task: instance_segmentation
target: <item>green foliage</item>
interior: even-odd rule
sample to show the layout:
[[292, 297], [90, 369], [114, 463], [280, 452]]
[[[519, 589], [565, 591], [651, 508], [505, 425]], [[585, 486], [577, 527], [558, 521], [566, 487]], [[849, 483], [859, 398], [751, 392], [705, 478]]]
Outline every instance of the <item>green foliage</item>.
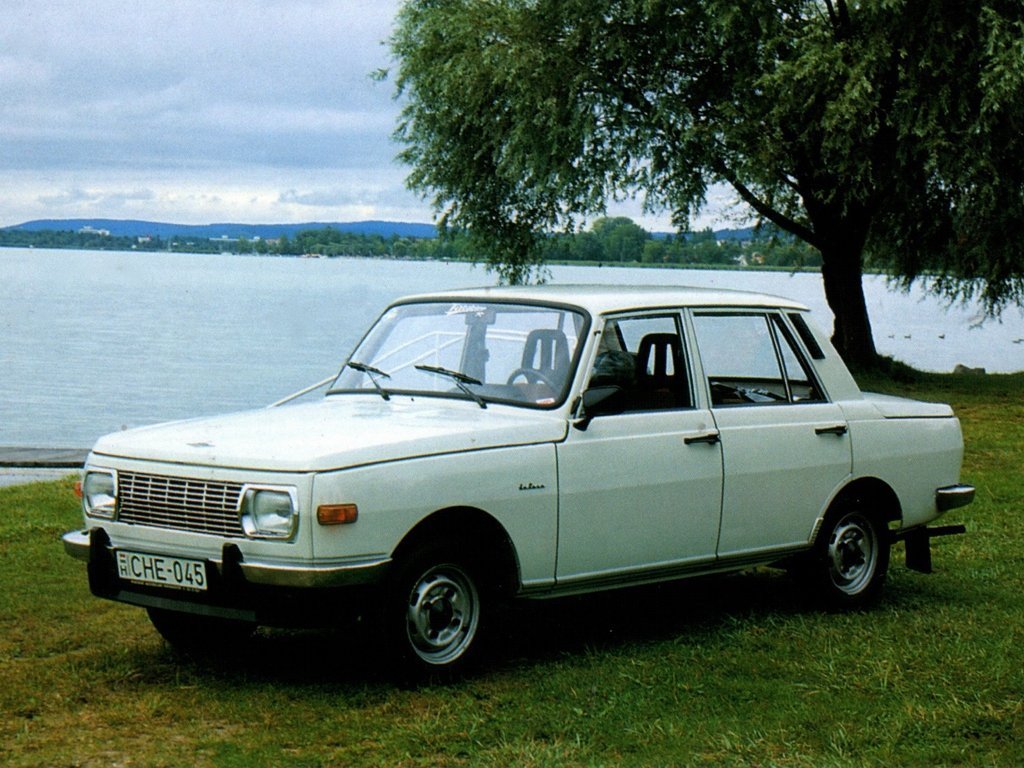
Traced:
[[[1013, 0], [699, 0], [409, 0], [402, 8], [391, 46], [400, 64], [394, 82], [405, 104], [397, 131], [412, 188], [430, 195], [443, 221], [488, 244], [494, 265], [510, 281], [530, 279], [542, 257], [544, 231], [572, 229], [577, 216], [601, 214], [608, 199], [641, 193], [649, 207], [671, 210], [682, 225], [701, 207], [710, 184], [725, 181], [764, 220], [808, 243], [821, 252], [827, 300], [836, 316], [835, 342], [851, 361], [872, 362], [874, 348], [860, 281], [865, 258], [907, 281], [936, 273], [932, 287], [952, 297], [980, 296], [991, 312], [1024, 296], [1024, 3]], [[648, 260], [660, 258], [658, 246], [650, 246]]]
[[135, 237], [102, 235], [97, 233], [51, 230], [36, 231], [2, 228], [0, 232], [0, 247], [31, 247], [61, 249], [104, 250], [116, 250], [120, 251], [137, 249], [154, 250], [164, 250], [168, 245], [157, 237], [142, 243]]

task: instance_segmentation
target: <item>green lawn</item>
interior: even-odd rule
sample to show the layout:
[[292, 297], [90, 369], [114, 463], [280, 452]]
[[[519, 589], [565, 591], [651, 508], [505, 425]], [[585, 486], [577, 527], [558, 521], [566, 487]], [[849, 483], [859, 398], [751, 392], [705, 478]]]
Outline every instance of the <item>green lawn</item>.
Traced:
[[967, 445], [964, 479], [979, 488], [975, 504], [946, 518], [967, 524], [969, 535], [935, 540], [933, 576], [908, 572], [897, 550], [885, 599], [867, 613], [821, 614], [810, 607], [790, 579], [771, 571], [515, 608], [504, 615], [491, 665], [477, 677], [451, 686], [406, 690], [389, 683], [375, 644], [358, 626], [340, 633], [263, 632], [239, 656], [215, 662], [179, 658], [163, 644], [140, 610], [89, 597], [83, 564], [64, 556], [58, 535], [80, 523], [70, 481], [0, 489], [0, 764], [8, 766], [297, 766], [772, 765], [1015, 765], [1024, 763], [1024, 477], [1024, 375], [979, 377], [923, 376], [911, 383], [871, 382], [871, 388], [953, 403], [963, 421]]

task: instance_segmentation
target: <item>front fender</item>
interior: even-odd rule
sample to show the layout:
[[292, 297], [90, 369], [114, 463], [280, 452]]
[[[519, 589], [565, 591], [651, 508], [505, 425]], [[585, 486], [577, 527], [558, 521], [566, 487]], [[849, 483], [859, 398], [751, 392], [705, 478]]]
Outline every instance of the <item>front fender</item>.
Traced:
[[356, 504], [359, 518], [349, 525], [317, 526], [313, 536], [314, 558], [319, 562], [355, 557], [389, 557], [411, 530], [436, 511], [449, 508], [472, 508], [485, 511], [505, 529], [518, 558], [523, 586], [551, 583], [554, 577], [557, 538], [558, 488], [554, 445], [538, 444], [403, 460], [318, 474], [313, 483], [313, 511], [321, 504]]

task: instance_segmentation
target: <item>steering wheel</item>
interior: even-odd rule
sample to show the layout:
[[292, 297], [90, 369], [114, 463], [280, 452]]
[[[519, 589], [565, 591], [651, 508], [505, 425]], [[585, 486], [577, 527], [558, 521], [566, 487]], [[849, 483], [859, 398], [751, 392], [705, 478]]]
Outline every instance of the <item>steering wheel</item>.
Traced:
[[542, 383], [549, 387], [553, 392], [557, 392], [561, 388], [552, 379], [550, 376], [536, 369], [521, 367], [514, 370], [507, 379], [506, 385], [512, 385], [516, 378], [521, 376], [526, 379], [527, 383], [533, 384], [538, 383]]

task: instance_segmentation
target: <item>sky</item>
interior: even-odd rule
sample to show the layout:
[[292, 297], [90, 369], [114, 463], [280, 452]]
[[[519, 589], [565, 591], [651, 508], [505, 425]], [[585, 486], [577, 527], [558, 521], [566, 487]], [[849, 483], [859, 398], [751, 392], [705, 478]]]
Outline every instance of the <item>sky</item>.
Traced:
[[[129, 218], [195, 224], [220, 222], [265, 223], [380, 220], [433, 222], [431, 206], [403, 184], [408, 170], [395, 160], [400, 147], [391, 139], [400, 107], [391, 81], [377, 82], [370, 74], [393, 65], [386, 44], [401, 0], [5, 0], [0, 31], [0, 227], [40, 218]], [[638, 201], [611, 205], [610, 214], [631, 216], [649, 230], [672, 231], [668, 215], [644, 215]], [[732, 223], [717, 213], [729, 198], [716, 190], [707, 213], [694, 226], [728, 226]]]

